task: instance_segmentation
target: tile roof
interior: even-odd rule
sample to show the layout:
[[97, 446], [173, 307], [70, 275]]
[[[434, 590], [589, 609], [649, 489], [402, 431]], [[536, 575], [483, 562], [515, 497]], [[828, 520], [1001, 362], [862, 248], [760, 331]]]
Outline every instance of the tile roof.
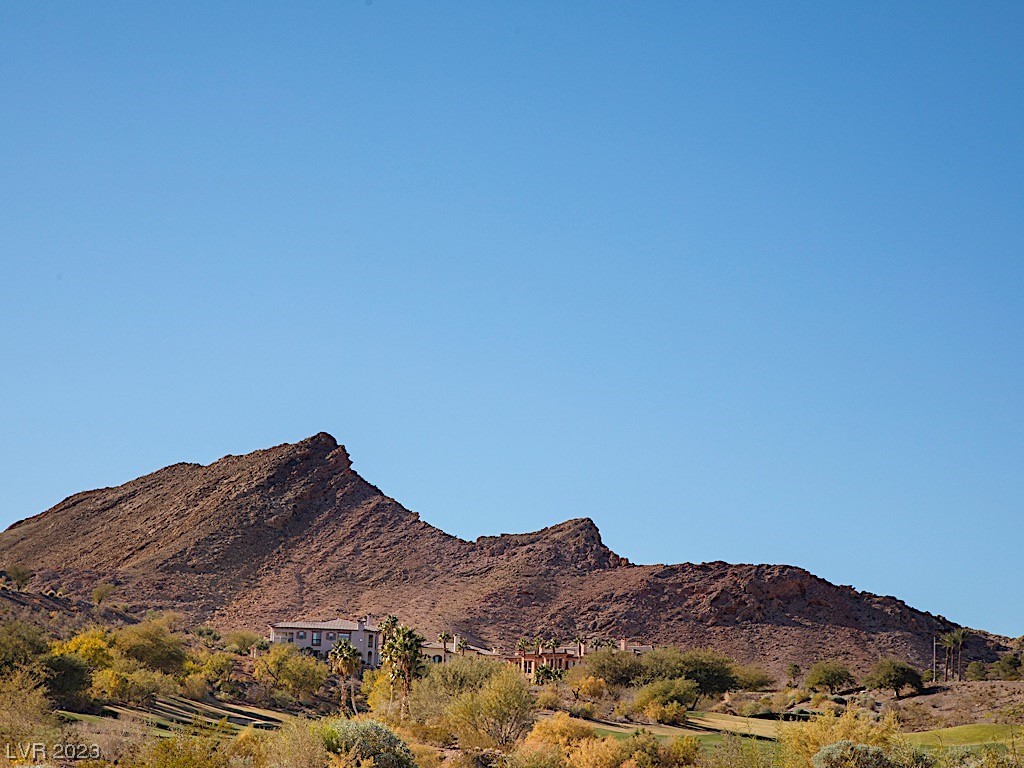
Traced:
[[[278, 622], [270, 625], [276, 629], [324, 630], [356, 631], [359, 628], [358, 623], [354, 621], [339, 619], [325, 621], [288, 621]], [[366, 624], [364, 628], [369, 631], [374, 632], [378, 632], [379, 628], [371, 624]]]

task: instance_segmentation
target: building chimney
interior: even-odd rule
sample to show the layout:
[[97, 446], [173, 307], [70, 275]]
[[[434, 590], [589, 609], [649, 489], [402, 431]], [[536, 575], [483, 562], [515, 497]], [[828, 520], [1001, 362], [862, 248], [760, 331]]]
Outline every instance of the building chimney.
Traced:
[[367, 618], [361, 618], [357, 620], [357, 627], [360, 632], [365, 630], [367, 621]]
[[619, 650], [624, 651], [626, 651], [628, 643], [627, 639], [623, 638], [624, 639], [620, 639], [618, 644], [619, 646]]

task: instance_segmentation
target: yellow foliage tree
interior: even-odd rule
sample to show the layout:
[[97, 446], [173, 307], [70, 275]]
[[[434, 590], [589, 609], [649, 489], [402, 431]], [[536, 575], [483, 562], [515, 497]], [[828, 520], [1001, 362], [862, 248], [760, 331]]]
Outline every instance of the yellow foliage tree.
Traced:
[[856, 744], [888, 748], [896, 741], [899, 735], [899, 725], [894, 713], [889, 713], [878, 721], [861, 715], [849, 708], [841, 715], [825, 714], [806, 723], [789, 725], [780, 732], [781, 768], [812, 768], [813, 757], [822, 747], [840, 741], [850, 741]]

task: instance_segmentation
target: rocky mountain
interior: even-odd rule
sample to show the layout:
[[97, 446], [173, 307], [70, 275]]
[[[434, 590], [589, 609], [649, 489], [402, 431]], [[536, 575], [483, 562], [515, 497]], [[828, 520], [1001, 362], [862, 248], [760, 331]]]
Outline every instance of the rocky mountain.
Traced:
[[[793, 661], [805, 666], [820, 658], [839, 658], [862, 670], [883, 655], [909, 658], [923, 667], [930, 666], [933, 636], [955, 626], [947, 620], [914, 609], [899, 600], [833, 585], [799, 568], [782, 565], [734, 565], [721, 562], [659, 566], [634, 565], [605, 547], [594, 521], [576, 518], [534, 533], [482, 537], [469, 543], [427, 524], [355, 473], [346, 449], [323, 432], [301, 442], [221, 459], [209, 465], [177, 464], [119, 486], [80, 493], [0, 533], [0, 566], [25, 565], [36, 573], [32, 587], [85, 596], [98, 582], [111, 581], [119, 587], [114, 599], [128, 610], [171, 609], [219, 626], [261, 629], [274, 620], [393, 613], [427, 633], [448, 629], [486, 643], [509, 647], [519, 635], [599, 636], [695, 646], [707, 645], [778, 671]], [[965, 649], [965, 658], [994, 659], [1006, 639], [976, 632]]]

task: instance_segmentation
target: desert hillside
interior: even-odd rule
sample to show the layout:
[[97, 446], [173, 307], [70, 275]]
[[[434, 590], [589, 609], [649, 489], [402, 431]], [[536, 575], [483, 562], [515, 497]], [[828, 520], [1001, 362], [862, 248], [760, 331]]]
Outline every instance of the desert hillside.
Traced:
[[[930, 665], [932, 636], [955, 625], [897, 600], [833, 585], [799, 568], [783, 565], [734, 565], [721, 562], [659, 566], [633, 565], [607, 548], [591, 519], [575, 519], [535, 532], [462, 541], [428, 524], [355, 473], [345, 448], [324, 432], [300, 442], [221, 459], [209, 465], [177, 464], [117, 487], [83, 492], [0, 533], [0, 567], [21, 564], [35, 571], [34, 589], [55, 588], [84, 597], [100, 581], [118, 584], [117, 601], [127, 609], [172, 609], [218, 625], [264, 629], [268, 622], [290, 618], [394, 613], [425, 631], [452, 630], [483, 642], [509, 647], [519, 635], [627, 637], [650, 642], [707, 645], [779, 671], [792, 661], [804, 665], [822, 658], [839, 658], [862, 670], [883, 655], [910, 658], [923, 667]], [[1005, 639], [976, 632], [965, 649], [965, 659], [993, 660]]]

